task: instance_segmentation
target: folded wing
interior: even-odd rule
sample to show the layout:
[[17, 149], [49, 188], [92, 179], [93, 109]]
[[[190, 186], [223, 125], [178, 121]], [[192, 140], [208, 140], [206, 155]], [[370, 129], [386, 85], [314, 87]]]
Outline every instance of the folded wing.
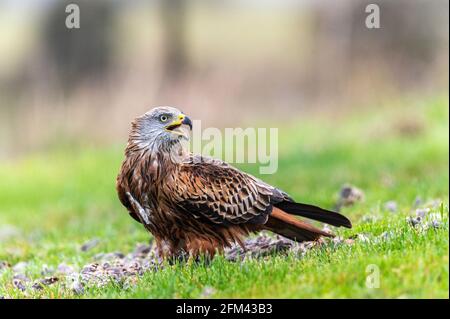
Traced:
[[261, 225], [260, 229], [267, 229], [279, 234], [297, 241], [314, 240], [322, 236], [333, 236], [305, 222], [294, 217], [290, 214], [297, 215], [339, 226], [351, 227], [350, 221], [340, 214], [309, 205], [295, 203], [287, 194], [276, 188], [219, 160], [196, 156], [192, 156], [182, 164], [179, 172], [167, 185], [167, 193], [171, 195], [170, 199], [182, 213], [192, 214], [196, 218], [202, 218], [215, 224], [230, 225], [242, 224], [251, 225]]

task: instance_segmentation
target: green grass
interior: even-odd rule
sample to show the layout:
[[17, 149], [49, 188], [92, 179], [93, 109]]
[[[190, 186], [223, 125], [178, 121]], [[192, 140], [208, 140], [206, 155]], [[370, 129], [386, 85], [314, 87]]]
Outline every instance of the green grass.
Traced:
[[[233, 263], [218, 257], [209, 264], [180, 263], [142, 276], [134, 286], [126, 289], [113, 284], [102, 288], [89, 288], [82, 297], [166, 298], [201, 297], [206, 286], [214, 288], [211, 297], [316, 298], [330, 297], [343, 298], [449, 298], [448, 278], [448, 185], [449, 179], [448, 100], [446, 96], [439, 98], [392, 107], [388, 105], [373, 110], [334, 119], [316, 115], [280, 125], [279, 148], [279, 168], [277, 174], [260, 176], [264, 180], [285, 190], [298, 200], [332, 208], [343, 183], [351, 183], [365, 191], [364, 201], [343, 209], [343, 213], [351, 218], [355, 227], [350, 230], [335, 229], [338, 234], [346, 238], [362, 233], [373, 239], [386, 231], [392, 234], [389, 240], [364, 242], [357, 239], [353, 245], [327, 245], [310, 251], [302, 257], [291, 255], [274, 255], [262, 259]], [[54, 268], [62, 262], [80, 267], [92, 261], [94, 255], [100, 252], [121, 251], [125, 253], [132, 251], [138, 242], [148, 242], [149, 234], [130, 218], [117, 199], [114, 187], [115, 179], [123, 154], [123, 145], [100, 149], [91, 146], [77, 147], [66, 146], [43, 153], [0, 163], [0, 257], [12, 265], [22, 261], [28, 262], [27, 275], [34, 279], [42, 277], [40, 272], [44, 264]], [[443, 228], [420, 231], [408, 225], [404, 219], [414, 214], [413, 203], [418, 196], [426, 203], [436, 198], [442, 204], [432, 210], [443, 216]], [[57, 284], [30, 295], [25, 295], [13, 287], [11, 270], [0, 271], [0, 296], [16, 298], [25, 297], [79, 297]], [[372, 289], [366, 287], [367, 265], [376, 265], [380, 272], [380, 288]], [[93, 238], [100, 238], [100, 244], [87, 252], [80, 252], [80, 245]], [[383, 206], [389, 199], [398, 202], [398, 213], [388, 212]], [[258, 167], [254, 165], [240, 165], [242, 169], [257, 175]], [[16, 231], [7, 236], [1, 234], [8, 226]]]

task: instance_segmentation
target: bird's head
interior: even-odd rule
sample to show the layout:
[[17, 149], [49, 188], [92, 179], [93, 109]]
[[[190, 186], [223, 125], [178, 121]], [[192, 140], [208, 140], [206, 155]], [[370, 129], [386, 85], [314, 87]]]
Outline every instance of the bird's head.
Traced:
[[163, 106], [154, 108], [143, 115], [135, 119], [132, 124], [132, 129], [130, 135], [130, 140], [158, 147], [172, 145], [183, 140], [189, 140], [190, 132], [192, 128], [192, 121], [184, 114], [181, 111], [173, 107]]

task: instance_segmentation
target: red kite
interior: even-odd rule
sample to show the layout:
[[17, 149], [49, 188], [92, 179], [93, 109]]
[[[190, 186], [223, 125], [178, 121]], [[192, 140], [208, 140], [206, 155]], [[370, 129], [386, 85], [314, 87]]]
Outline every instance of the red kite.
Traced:
[[118, 176], [116, 186], [120, 200], [134, 219], [142, 223], [154, 236], [159, 253], [164, 257], [175, 257], [182, 253], [197, 256], [203, 253], [211, 256], [236, 242], [243, 246], [242, 239], [251, 233], [268, 230], [298, 242], [318, 240], [321, 236], [334, 237], [329, 233], [321, 230], [293, 216], [297, 215], [336, 226], [351, 227], [351, 223], [345, 216], [312, 205], [297, 203], [285, 192], [235, 168], [220, 160], [190, 154], [183, 145], [182, 141], [189, 139], [189, 129], [193, 129], [191, 120], [176, 108], [168, 107], [157, 107], [134, 120], [125, 152], [125, 158]]

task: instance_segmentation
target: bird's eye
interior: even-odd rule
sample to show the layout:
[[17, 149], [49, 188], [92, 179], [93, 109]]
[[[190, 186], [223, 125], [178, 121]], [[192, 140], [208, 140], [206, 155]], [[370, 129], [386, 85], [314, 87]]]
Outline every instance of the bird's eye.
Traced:
[[160, 118], [161, 123], [162, 122], [166, 122], [168, 120], [168, 116], [166, 115], [161, 115]]

